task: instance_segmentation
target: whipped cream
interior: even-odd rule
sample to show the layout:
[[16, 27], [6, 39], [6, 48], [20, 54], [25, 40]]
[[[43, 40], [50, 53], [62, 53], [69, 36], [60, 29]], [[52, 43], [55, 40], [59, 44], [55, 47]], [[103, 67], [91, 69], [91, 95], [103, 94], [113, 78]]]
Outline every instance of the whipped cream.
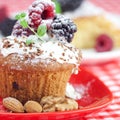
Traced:
[[76, 90], [75, 89], [72, 84], [71, 85], [68, 81], [66, 88], [66, 96], [73, 99], [77, 100], [82, 98], [83, 93], [82, 92], [84, 91], [80, 92], [79, 92]]
[[1, 40], [0, 41], [0, 48], [1, 54], [5, 57], [13, 53], [16, 53], [20, 55], [27, 55], [28, 57], [39, 58], [44, 60], [47, 59], [54, 60], [60, 63], [65, 63], [76, 64], [74, 65], [79, 66], [80, 58], [80, 50], [77, 49], [69, 43], [64, 43], [64, 44], [58, 41], [48, 37], [48, 38], [45, 39], [45, 41], [40, 41], [37, 37], [33, 36], [30, 38], [29, 39], [31, 39], [35, 42], [31, 45], [27, 46], [26, 43], [26, 39], [28, 39], [28, 38], [23, 37], [15, 38], [14, 36], [10, 36]]

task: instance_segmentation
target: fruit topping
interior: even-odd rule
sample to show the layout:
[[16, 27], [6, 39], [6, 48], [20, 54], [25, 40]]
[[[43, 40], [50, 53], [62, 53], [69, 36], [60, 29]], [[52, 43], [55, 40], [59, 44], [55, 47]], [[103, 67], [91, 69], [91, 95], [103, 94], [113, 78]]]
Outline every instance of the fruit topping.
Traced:
[[[26, 18], [26, 13], [21, 13], [16, 15], [16, 19], [18, 20], [14, 26], [13, 28], [12, 35], [15, 36], [25, 36], [29, 37], [31, 35], [36, 35], [39, 39], [40, 40], [44, 41], [40, 38], [43, 36], [44, 36], [44, 35], [47, 31], [47, 26], [43, 24], [39, 25], [37, 29], [38, 30], [36, 30], [31, 27], [30, 26], [28, 23], [27, 19]], [[34, 42], [30, 40], [32, 39], [27, 39], [26, 43], [28, 44], [26, 45], [30, 45], [31, 43], [35, 43]]]
[[[37, 0], [32, 3], [32, 5], [28, 8], [28, 12], [27, 14], [25, 13], [18, 14], [16, 18], [17, 18], [18, 22], [16, 22], [15, 26], [13, 28], [12, 35], [17, 36], [27, 36], [32, 35], [38, 33], [39, 35], [39, 32], [42, 37], [43, 33], [42, 36], [41, 34], [43, 31], [40, 33], [39, 30], [40, 29], [42, 28], [39, 26], [47, 26], [48, 29], [49, 27], [52, 22], [55, 15], [55, 8], [54, 3], [49, 0], [46, 1], [42, 0]], [[44, 30], [45, 32], [45, 29]]]
[[0, 6], [0, 30], [2, 35], [5, 36], [9, 36], [11, 34], [14, 23], [15, 25], [16, 20], [9, 18], [7, 14], [7, 10], [6, 6]]
[[36, 0], [36, 2], [35, 0], [29, 8], [28, 11], [30, 21], [29, 25], [30, 23], [30, 26], [34, 28], [34, 29], [38, 27], [42, 22], [43, 25], [43, 23], [47, 24], [48, 28], [49, 26], [50, 25], [52, 21], [50, 20], [53, 20], [55, 13], [55, 8], [54, 3], [49, 0], [45, 1], [46, 0]]
[[13, 28], [12, 35], [17, 36], [28, 36], [33, 34], [33, 32], [28, 28], [24, 28], [19, 24], [21, 23], [17, 22], [16, 23]]
[[113, 41], [109, 36], [105, 34], [101, 34], [101, 35], [97, 37], [96, 41], [95, 50], [98, 52], [103, 52], [112, 50], [113, 46]]
[[78, 8], [81, 4], [83, 0], [73, 0], [75, 1], [71, 0], [56, 0], [60, 3], [62, 11], [63, 12], [72, 11]]
[[77, 31], [77, 27], [76, 26], [71, 19], [67, 18], [66, 18], [62, 15], [55, 14], [55, 8], [54, 3], [50, 0], [46, 1], [42, 0], [37, 0], [32, 3], [33, 4], [29, 7], [28, 12], [29, 13], [22, 13], [17, 15], [16, 18], [18, 20], [13, 28], [12, 35], [17, 36], [25, 36], [36, 35], [41, 41], [41, 36], [42, 36], [47, 32], [51, 37], [55, 37], [58, 40], [64, 42], [72, 42], [72, 38], [74, 37], [74, 33]]
[[49, 31], [49, 32], [51, 36], [55, 36], [58, 40], [62, 41], [66, 41], [70, 43], [71, 42], [73, 37], [74, 37], [74, 33], [77, 31], [77, 27], [76, 26], [71, 19], [66, 18], [62, 15], [56, 15], [52, 23], [51, 24]]
[[6, 18], [1, 22], [0, 23], [0, 29], [3, 36], [7, 36], [11, 35], [12, 30], [14, 25], [16, 22], [16, 20], [8, 18]]

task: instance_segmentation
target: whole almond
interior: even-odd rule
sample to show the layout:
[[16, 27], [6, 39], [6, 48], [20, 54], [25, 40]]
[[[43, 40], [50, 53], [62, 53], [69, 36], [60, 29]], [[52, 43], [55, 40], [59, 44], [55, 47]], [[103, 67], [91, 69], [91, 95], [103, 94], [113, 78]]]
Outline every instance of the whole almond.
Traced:
[[24, 111], [24, 107], [20, 101], [15, 98], [9, 97], [5, 98], [3, 100], [3, 106], [9, 110], [11, 110], [13, 112], [19, 113], [23, 113]]
[[24, 106], [26, 112], [30, 113], [41, 112], [42, 112], [42, 107], [38, 102], [34, 101], [30, 100], [32, 101], [27, 101]]

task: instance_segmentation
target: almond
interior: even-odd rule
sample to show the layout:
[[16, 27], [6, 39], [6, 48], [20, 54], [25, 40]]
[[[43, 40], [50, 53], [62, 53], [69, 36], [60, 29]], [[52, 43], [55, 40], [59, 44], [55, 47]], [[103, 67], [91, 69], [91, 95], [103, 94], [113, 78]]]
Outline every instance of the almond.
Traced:
[[11, 110], [13, 112], [19, 113], [23, 113], [24, 111], [24, 107], [20, 101], [15, 98], [9, 97], [5, 98], [3, 100], [3, 106], [9, 110]]
[[38, 102], [34, 101], [30, 100], [32, 101], [27, 101], [24, 106], [26, 112], [30, 113], [41, 112], [42, 112], [42, 107]]

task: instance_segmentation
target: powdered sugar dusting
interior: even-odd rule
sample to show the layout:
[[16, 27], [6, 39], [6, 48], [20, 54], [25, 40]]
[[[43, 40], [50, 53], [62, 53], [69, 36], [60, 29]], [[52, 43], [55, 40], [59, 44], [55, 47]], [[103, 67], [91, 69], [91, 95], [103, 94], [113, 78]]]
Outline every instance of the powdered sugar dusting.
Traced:
[[[47, 4], [53, 7], [53, 8], [55, 8], [55, 4], [51, 0], [47, 0], [45, 1], [45, 0], [37, 0], [33, 2], [33, 4], [29, 7], [29, 12], [31, 12], [32, 9], [34, 9], [35, 11], [38, 11], [41, 10], [41, 13], [45, 8], [44, 8], [44, 3]], [[35, 5], [36, 7], [34, 7]], [[41, 3], [41, 4], [38, 4]], [[54, 11], [54, 12], [56, 12]], [[54, 9], [55, 10], [55, 9]]]
[[5, 57], [12, 53], [16, 53], [22, 55], [26, 55], [31, 58], [31, 54], [33, 58], [37, 58], [44, 59], [48, 58], [49, 59], [55, 60], [60, 63], [65, 63], [76, 64], [76, 66], [78, 66], [80, 61], [79, 62], [80, 54], [80, 50], [79, 50], [75, 48], [70, 44], [68, 43], [64, 44], [56, 40], [48, 39], [46, 37], [45, 43], [37, 39], [39, 38], [35, 38], [34, 41], [34, 43], [28, 46], [27, 46], [25, 42], [26, 42], [26, 38], [16, 38], [12, 36], [4, 39], [0, 41], [0, 46], [1, 52]]

